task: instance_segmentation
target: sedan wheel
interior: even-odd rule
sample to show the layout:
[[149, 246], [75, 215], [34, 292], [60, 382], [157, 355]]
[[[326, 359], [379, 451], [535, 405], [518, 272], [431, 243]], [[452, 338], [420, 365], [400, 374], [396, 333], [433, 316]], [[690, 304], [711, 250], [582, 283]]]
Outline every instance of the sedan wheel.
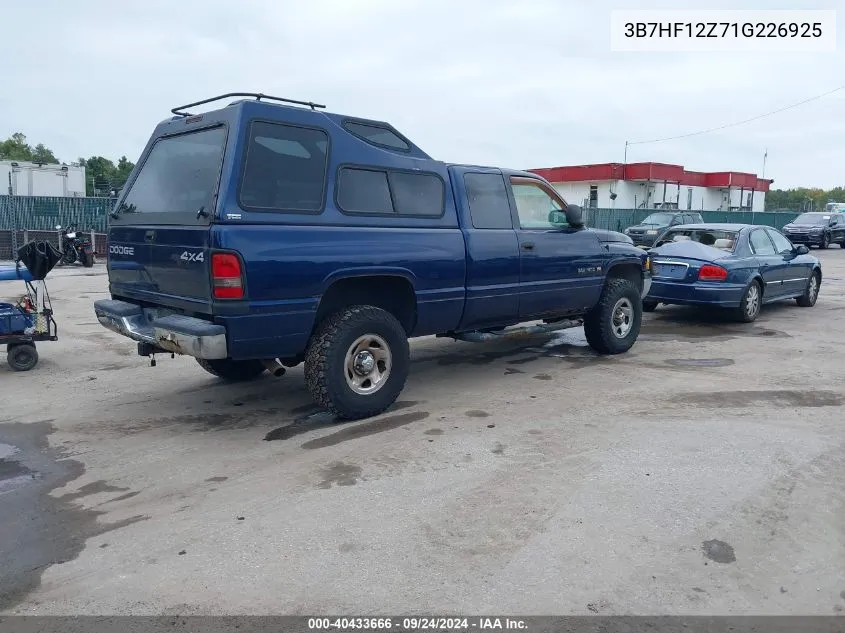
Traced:
[[797, 298], [798, 305], [802, 307], [813, 307], [817, 300], [820, 286], [819, 273], [813, 272], [808, 281], [807, 286], [803, 295]]
[[758, 316], [761, 308], [762, 300], [762, 293], [760, 284], [756, 281], [753, 281], [746, 290], [740, 303], [739, 307], [735, 309], [735, 315], [738, 321], [749, 323], [754, 321]]
[[830, 237], [828, 234], [824, 234], [820, 247], [822, 249], [826, 249], [829, 247], [830, 241]]

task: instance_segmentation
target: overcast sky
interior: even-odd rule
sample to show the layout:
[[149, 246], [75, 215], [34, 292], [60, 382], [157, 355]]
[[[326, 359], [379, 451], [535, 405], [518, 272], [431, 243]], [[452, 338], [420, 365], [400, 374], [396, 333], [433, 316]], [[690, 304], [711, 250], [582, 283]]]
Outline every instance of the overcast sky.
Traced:
[[[689, 132], [755, 116], [845, 84], [845, 0], [757, 1], [521, 0], [197, 0], [173, 1], [42, 0], [6, 3], [2, 10], [4, 53], [0, 68], [0, 138], [21, 130], [32, 143], [44, 142], [65, 162], [95, 154], [136, 159], [154, 126], [176, 105], [231, 91], [256, 91], [325, 103], [330, 111], [389, 121], [436, 159], [522, 168], [623, 161], [624, 143]], [[766, 176], [775, 179], [775, 187], [845, 185], [845, 90], [795, 109], [723, 132], [663, 143], [631, 146], [627, 160], [668, 162], [703, 171], [737, 170], [761, 174], [764, 150], [768, 149]], [[609, 34], [611, 9], [726, 8], [754, 9], [838, 8], [838, 50], [834, 53], [741, 54], [611, 53]]]

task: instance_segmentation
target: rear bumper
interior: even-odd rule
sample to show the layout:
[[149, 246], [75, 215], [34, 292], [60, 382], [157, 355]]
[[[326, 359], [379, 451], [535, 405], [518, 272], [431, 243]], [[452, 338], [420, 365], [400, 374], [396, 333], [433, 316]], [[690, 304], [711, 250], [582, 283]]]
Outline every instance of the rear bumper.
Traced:
[[177, 314], [159, 315], [156, 309], [143, 309], [137, 305], [117, 300], [101, 300], [94, 303], [94, 308], [98, 321], [108, 329], [136, 341], [149, 344], [165, 351], [205, 359], [222, 359], [228, 357], [226, 330], [223, 326], [192, 317]]
[[722, 307], [737, 307], [747, 286], [740, 284], [731, 284], [716, 282], [687, 283], [675, 282], [659, 279], [654, 279], [646, 299], [655, 302], [685, 305], [706, 305]]

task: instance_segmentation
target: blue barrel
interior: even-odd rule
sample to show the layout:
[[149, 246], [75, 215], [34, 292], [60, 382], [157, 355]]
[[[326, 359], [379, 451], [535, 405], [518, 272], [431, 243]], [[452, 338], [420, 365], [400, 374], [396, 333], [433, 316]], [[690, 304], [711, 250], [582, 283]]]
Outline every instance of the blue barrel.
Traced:
[[28, 281], [32, 281], [32, 276], [29, 270], [23, 266], [18, 267], [14, 266], [0, 266], [0, 281], [12, 281], [17, 280]]

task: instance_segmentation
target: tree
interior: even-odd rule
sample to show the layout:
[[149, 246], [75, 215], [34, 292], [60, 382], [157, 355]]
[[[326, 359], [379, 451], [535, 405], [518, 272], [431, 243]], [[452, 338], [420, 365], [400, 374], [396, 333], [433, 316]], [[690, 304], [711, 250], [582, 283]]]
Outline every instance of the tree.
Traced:
[[[35, 155], [35, 151], [27, 142], [27, 138], [21, 131], [13, 134], [7, 139], [0, 143], [0, 159], [32, 162]], [[50, 150], [46, 148], [43, 144], [39, 144], [36, 149], [39, 153], [39, 157], [49, 157], [53, 160], [43, 162], [51, 162], [58, 163], [58, 161]]]
[[88, 196], [98, 196], [109, 195], [110, 191], [122, 187], [134, 167], [133, 163], [125, 156], [120, 157], [117, 166], [111, 160], [101, 156], [93, 156], [87, 159], [81, 157], [77, 162], [86, 168], [86, 192]]
[[60, 162], [49, 148], [45, 147], [42, 143], [38, 143], [32, 151], [32, 156], [31, 161], [36, 163], [51, 164], [57, 164]]

